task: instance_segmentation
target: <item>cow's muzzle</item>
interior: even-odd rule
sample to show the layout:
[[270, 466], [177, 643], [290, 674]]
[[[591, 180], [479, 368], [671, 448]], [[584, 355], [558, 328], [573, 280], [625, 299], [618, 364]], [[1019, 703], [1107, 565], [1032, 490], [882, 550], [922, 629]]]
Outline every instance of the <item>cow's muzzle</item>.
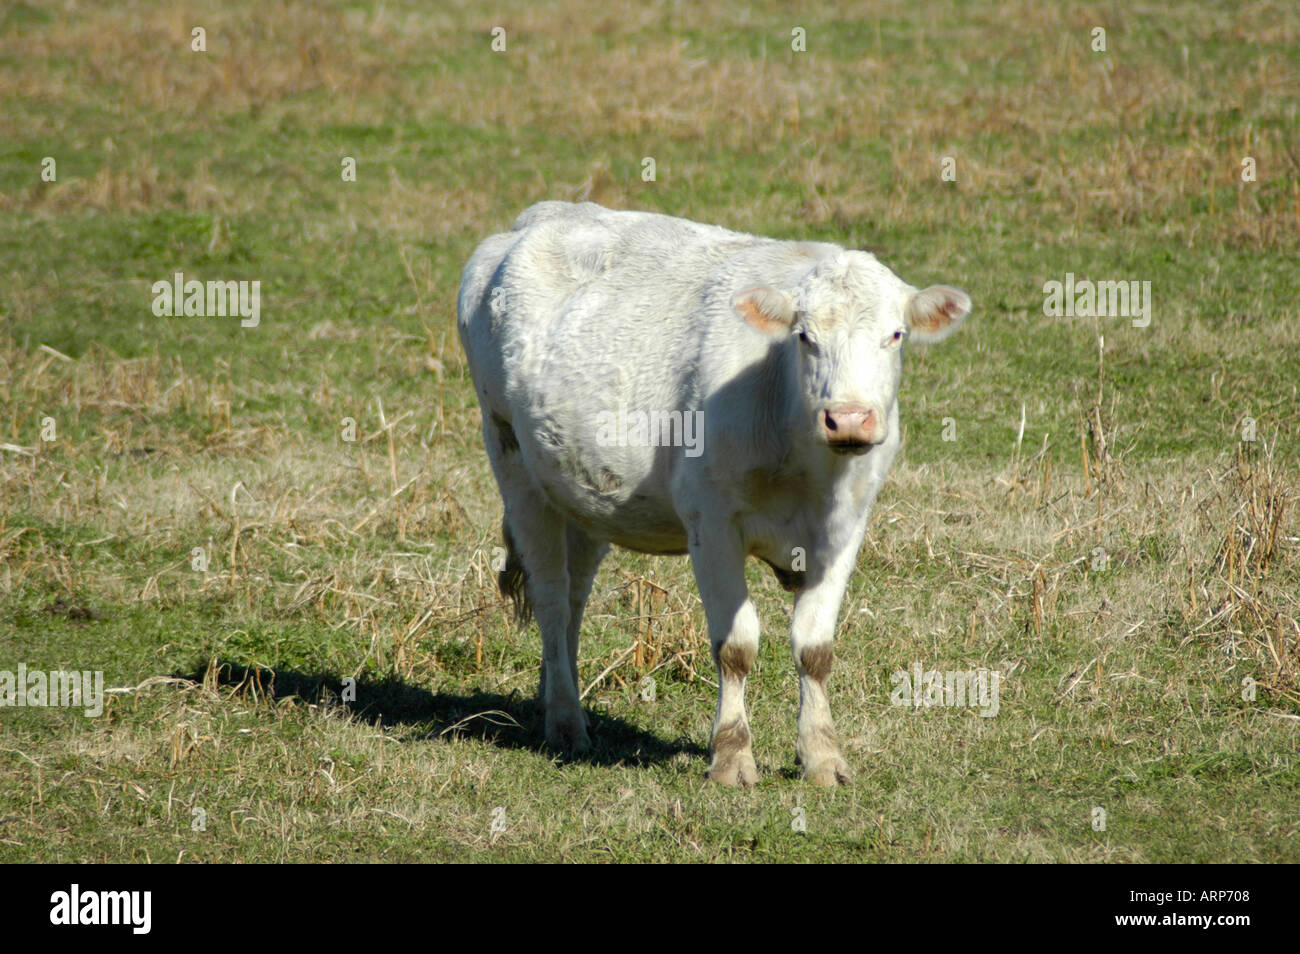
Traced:
[[822, 437], [833, 451], [842, 454], [864, 454], [871, 446], [882, 443], [887, 435], [887, 428], [882, 414], [874, 408], [857, 405], [840, 405], [819, 411], [818, 422]]

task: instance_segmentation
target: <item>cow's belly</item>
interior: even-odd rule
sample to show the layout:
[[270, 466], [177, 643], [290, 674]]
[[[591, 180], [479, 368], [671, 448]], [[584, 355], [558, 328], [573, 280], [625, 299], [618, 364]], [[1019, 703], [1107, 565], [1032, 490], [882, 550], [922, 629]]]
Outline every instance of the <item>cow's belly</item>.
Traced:
[[652, 448], [631, 453], [545, 440], [545, 430], [542, 439], [529, 440], [525, 449], [530, 475], [549, 501], [564, 517], [595, 538], [641, 552], [661, 554], [686, 552], [686, 532], [676, 512], [667, 485], [672, 462]]
[[634, 551], [651, 554], [681, 554], [687, 552], [686, 530], [672, 509], [658, 500], [633, 497], [610, 508], [607, 498], [564, 487], [557, 496], [549, 491], [548, 495], [566, 517], [595, 539], [604, 540]]
[[587, 488], [564, 483], [558, 486], [545, 488], [549, 498], [566, 517], [594, 538], [609, 541], [629, 549], [647, 553], [686, 553], [686, 531], [669, 501], [663, 498], [634, 492], [628, 496], [598, 493]]

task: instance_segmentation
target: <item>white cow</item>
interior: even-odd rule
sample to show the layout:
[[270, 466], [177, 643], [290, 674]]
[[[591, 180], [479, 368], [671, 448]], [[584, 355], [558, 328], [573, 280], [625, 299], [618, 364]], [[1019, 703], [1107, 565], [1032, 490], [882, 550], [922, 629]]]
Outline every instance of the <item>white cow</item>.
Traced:
[[743, 688], [756, 654], [761, 627], [744, 579], [744, 560], [752, 555], [768, 563], [795, 597], [790, 638], [800, 683], [797, 754], [807, 779], [828, 786], [847, 781], [851, 773], [837, 746], [826, 690], [838, 612], [876, 496], [899, 447], [898, 392], [905, 341], [934, 342], [949, 335], [972, 308], [966, 293], [943, 285], [916, 291], [869, 254], [829, 244], [777, 241], [656, 214], [609, 210], [591, 203], [541, 202], [522, 213], [510, 231], [483, 240], [463, 270], [457, 323], [481, 407], [487, 452], [503, 498], [507, 564], [499, 579], [522, 618], [532, 611], [542, 632], [543, 656], [539, 696], [550, 746], [579, 752], [590, 745], [576, 676], [579, 628], [594, 576], [611, 543], [649, 554], [690, 554], [705, 612], [719, 683], [708, 777], [728, 785], [757, 781]]

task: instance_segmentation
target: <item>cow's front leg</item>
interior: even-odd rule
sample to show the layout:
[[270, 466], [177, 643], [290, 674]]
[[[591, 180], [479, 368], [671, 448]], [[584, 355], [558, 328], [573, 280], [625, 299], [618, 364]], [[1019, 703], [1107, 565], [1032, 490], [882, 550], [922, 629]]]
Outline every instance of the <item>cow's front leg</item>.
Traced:
[[834, 632], [848, 578], [856, 553], [855, 549], [850, 553], [840, 555], [822, 574], [809, 574], [810, 584], [796, 596], [792, 617], [791, 634], [792, 652], [799, 678], [800, 702], [796, 753], [806, 779], [818, 785], [829, 786], [846, 783], [851, 779], [851, 770], [839, 751], [827, 693], [827, 684], [832, 666]]
[[711, 762], [706, 777], [721, 784], [748, 786], [755, 784], [758, 776], [752, 750], [752, 739], [744, 702], [745, 681], [757, 654], [760, 628], [757, 613], [748, 596], [744, 575], [745, 554], [738, 536], [731, 527], [698, 527], [690, 532], [690, 550], [694, 572], [706, 615], [712, 652], [718, 676], [719, 691], [710, 744]]

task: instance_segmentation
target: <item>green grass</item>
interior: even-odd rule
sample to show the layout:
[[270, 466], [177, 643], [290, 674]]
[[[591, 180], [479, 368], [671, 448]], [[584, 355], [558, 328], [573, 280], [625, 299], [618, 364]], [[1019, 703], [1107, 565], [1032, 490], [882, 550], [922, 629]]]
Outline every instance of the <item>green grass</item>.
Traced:
[[[48, 10], [21, 3], [0, 16], [0, 541], [0, 669], [101, 669], [113, 689], [99, 718], [57, 708], [0, 708], [0, 861], [1300, 861], [1296, 473], [1300, 219], [1295, 132], [1300, 18], [1284, 3], [1056, 15], [935, 1], [854, 23], [831, 13], [662, 4], [618, 15], [572, 0], [555, 8], [345, 4], [193, 11], [149, 2]], [[832, 792], [805, 785], [793, 760], [797, 691], [788, 649], [789, 598], [758, 564], [748, 574], [766, 633], [748, 693], [761, 781], [753, 791], [720, 790], [702, 780], [714, 695], [703, 617], [687, 562], [616, 552], [596, 580], [579, 662], [597, 737], [592, 757], [571, 762], [547, 752], [532, 701], [541, 649], [535, 630], [516, 632], [491, 582], [501, 514], [453, 321], [459, 270], [475, 245], [535, 200], [583, 196], [781, 237], [868, 247], [912, 284], [957, 283], [977, 304], [968, 326], [945, 346], [909, 352], [901, 402], [906, 447], [882, 496], [841, 614], [831, 700], [854, 784]], [[1153, 324], [1045, 317], [1042, 286], [1065, 275], [1152, 282]], [[179, 271], [188, 278], [261, 281], [263, 322], [152, 316], [150, 285]], [[1001, 712], [890, 706], [891, 673], [912, 667], [1001, 671]], [[627, 651], [648, 625], [654, 662], [638, 670]], [[634, 588], [644, 579], [665, 590], [639, 620]], [[188, 52], [192, 24], [207, 26], [209, 53]], [[1253, 416], [1266, 445], [1241, 443], [1242, 417]], [[1091, 26], [1108, 26], [1108, 53], [1087, 49]], [[488, 30], [507, 26], [508, 53], [490, 53]], [[1239, 180], [1245, 154], [1258, 158], [1259, 182]], [[942, 156], [957, 157], [958, 182], [939, 180]], [[794, 25], [808, 30], [808, 53], [789, 50]], [[42, 157], [56, 157], [58, 182], [39, 181]], [[357, 158], [358, 182], [340, 180], [342, 157]], [[657, 182], [640, 181], [645, 155], [657, 159]]]

